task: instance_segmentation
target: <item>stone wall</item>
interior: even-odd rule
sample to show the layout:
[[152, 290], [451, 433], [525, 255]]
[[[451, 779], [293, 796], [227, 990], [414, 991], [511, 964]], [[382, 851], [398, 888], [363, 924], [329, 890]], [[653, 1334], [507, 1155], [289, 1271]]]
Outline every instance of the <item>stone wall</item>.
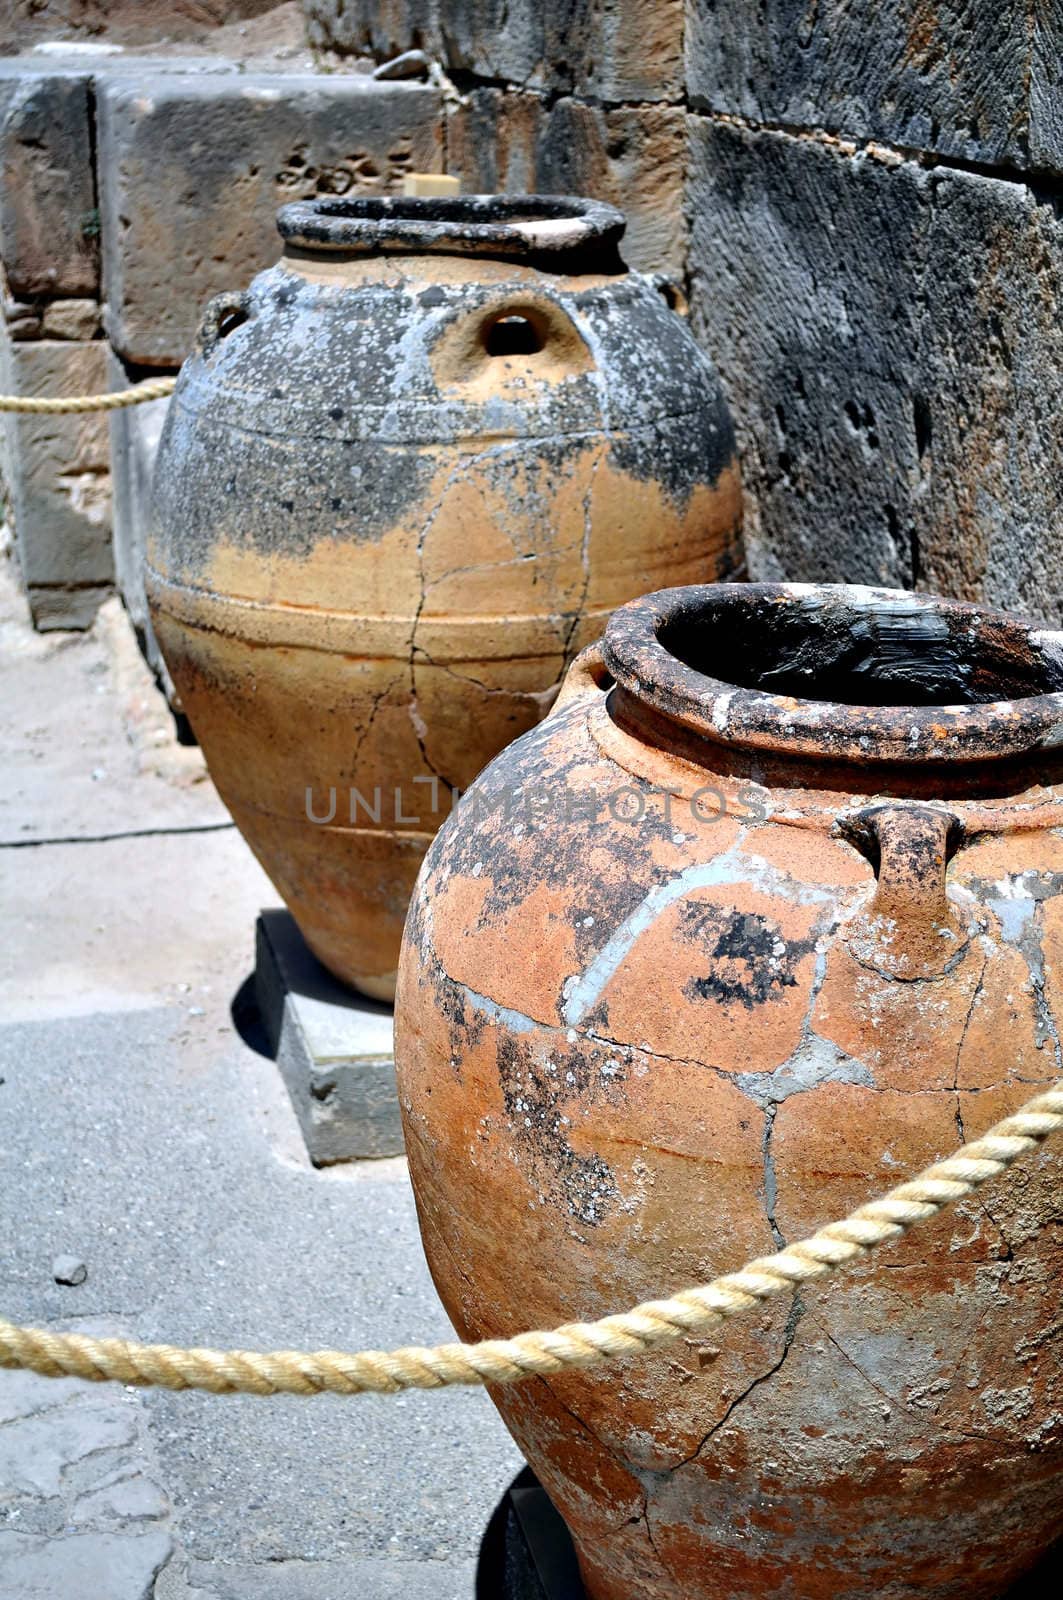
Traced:
[[829, 0], [806, 4], [785, 0], [689, 0], [686, 46], [690, 141], [686, 196], [693, 223], [688, 264], [696, 327], [721, 364], [745, 445], [750, 562], [755, 575], [890, 583], [981, 599], [1055, 623], [1063, 621], [1063, 436], [1063, 343], [1058, 326], [1063, 264], [1061, 217], [1063, 12], [1004, 0]]
[[306, 0], [311, 39], [325, 52], [383, 57], [416, 46], [438, 55], [468, 103], [451, 121], [447, 158], [467, 186], [588, 190], [629, 209], [631, 263], [677, 269], [686, 276], [695, 331], [717, 360], [738, 420], [745, 465], [750, 572], [754, 577], [870, 582], [935, 589], [1012, 608], [1057, 624], [1063, 621], [1063, 471], [1060, 294], [1063, 264], [1063, 9], [1000, 0], [625, 0]]
[[686, 256], [686, 221], [683, 199], [687, 139], [684, 85], [684, 0], [305, 0], [309, 41], [324, 59], [388, 58], [411, 48], [422, 48], [441, 62], [466, 101], [447, 118], [447, 170], [460, 177], [465, 191], [532, 190], [589, 194], [621, 206], [629, 217], [626, 257], [635, 267], [683, 272]]
[[[133, 44], [107, 48], [35, 49], [0, 59], [0, 261], [4, 275], [0, 324], [0, 391], [28, 395], [67, 395], [121, 388], [141, 377], [176, 371], [190, 347], [204, 302], [220, 290], [241, 287], [279, 255], [275, 211], [284, 202], [317, 194], [395, 192], [408, 171], [442, 171], [446, 147], [440, 92], [420, 81], [375, 81], [371, 60], [321, 72], [306, 47], [302, 12], [297, 6], [219, 5], [212, 9], [231, 45], [259, 24], [267, 47], [261, 56], [241, 59], [201, 46], [154, 56]], [[147, 482], [161, 421], [157, 408], [114, 414], [109, 437], [107, 415], [40, 417], [6, 414], [0, 420], [0, 458], [19, 565], [35, 622], [41, 628], [86, 627], [116, 577], [137, 627], [149, 635], [140, 569]], [[136, 7], [119, 5], [75, 8], [82, 20], [109, 11], [118, 37], [146, 21]], [[194, 13], [209, 20], [211, 6], [176, 8], [167, 25], [180, 27]]]
[[[160, 8], [124, 0], [84, 0], [73, 31], [128, 42], [126, 51], [71, 63], [50, 52], [0, 60], [0, 248], [5, 268], [5, 385], [64, 384], [94, 342], [105, 341], [113, 382], [177, 368], [208, 294], [245, 281], [274, 255], [273, 207], [303, 194], [395, 189], [408, 169], [452, 171], [466, 188], [585, 192], [615, 201], [629, 214], [626, 254], [633, 267], [670, 270], [685, 280], [695, 331], [717, 361], [736, 415], [744, 458], [751, 575], [930, 587], [1063, 622], [1059, 322], [1063, 237], [1063, 8], [971, 0], [699, 0], [306, 0], [277, 5], [206, 0]], [[105, 473], [84, 436], [7, 421], [7, 481], [25, 530], [51, 517], [23, 561], [40, 621], [84, 622], [111, 575]], [[420, 82], [375, 82], [373, 66], [415, 48], [440, 61], [461, 100]], [[47, 29], [64, 6], [8, 6], [17, 28]], [[59, 489], [26, 496], [57, 450], [66, 464]], [[164, 28], [176, 43], [165, 57], [136, 54]], [[276, 59], [239, 62], [258, 40]]]

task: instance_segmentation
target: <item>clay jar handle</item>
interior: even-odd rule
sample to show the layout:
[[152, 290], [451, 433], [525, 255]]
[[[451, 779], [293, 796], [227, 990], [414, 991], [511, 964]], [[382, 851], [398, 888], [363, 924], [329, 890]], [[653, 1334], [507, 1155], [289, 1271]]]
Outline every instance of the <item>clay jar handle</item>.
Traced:
[[194, 342], [196, 352], [204, 359], [209, 359], [223, 340], [250, 317], [250, 295], [244, 291], [230, 291], [214, 296], [205, 306]]
[[585, 338], [565, 308], [544, 294], [510, 291], [479, 307], [468, 319], [459, 319], [442, 337], [433, 356], [433, 367], [440, 386], [465, 385], [474, 391], [486, 385], [491, 392], [511, 378], [529, 372], [536, 383], [552, 384], [593, 369], [596, 363]]
[[614, 680], [605, 665], [600, 640], [585, 648], [576, 656], [569, 666], [548, 716], [552, 717], [564, 706], [580, 696], [588, 694], [599, 694], [611, 688]]
[[896, 978], [925, 978], [940, 975], [968, 942], [947, 895], [947, 865], [965, 838], [962, 823], [952, 812], [930, 806], [886, 803], [865, 808], [840, 822], [839, 830], [873, 865], [877, 884], [870, 902], [848, 922], [843, 935], [855, 958]]
[[689, 315], [689, 303], [681, 282], [677, 276], [667, 272], [659, 271], [649, 275], [649, 281], [651, 285], [665, 301], [669, 308], [684, 318]]

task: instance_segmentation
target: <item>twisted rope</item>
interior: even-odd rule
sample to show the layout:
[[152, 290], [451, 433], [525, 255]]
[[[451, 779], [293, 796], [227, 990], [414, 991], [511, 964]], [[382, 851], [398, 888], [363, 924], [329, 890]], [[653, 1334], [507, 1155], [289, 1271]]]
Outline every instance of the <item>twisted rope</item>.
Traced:
[[507, 1340], [359, 1352], [231, 1351], [143, 1344], [17, 1326], [0, 1318], [0, 1366], [25, 1368], [41, 1374], [175, 1389], [199, 1388], [218, 1393], [288, 1394], [395, 1392], [406, 1389], [482, 1383], [512, 1383], [532, 1374], [549, 1375], [636, 1353], [704, 1329], [754, 1307], [771, 1296], [833, 1272], [974, 1192], [1063, 1126], [1062, 1086], [1037, 1096], [958, 1153], [806, 1239], [769, 1256], [751, 1261], [740, 1271], [589, 1324], [569, 1324], [550, 1331], [527, 1332]]
[[50, 398], [0, 395], [0, 411], [41, 414], [58, 413], [77, 413], [113, 410], [161, 398], [172, 394], [177, 380], [173, 376], [140, 383], [124, 390], [101, 394]]

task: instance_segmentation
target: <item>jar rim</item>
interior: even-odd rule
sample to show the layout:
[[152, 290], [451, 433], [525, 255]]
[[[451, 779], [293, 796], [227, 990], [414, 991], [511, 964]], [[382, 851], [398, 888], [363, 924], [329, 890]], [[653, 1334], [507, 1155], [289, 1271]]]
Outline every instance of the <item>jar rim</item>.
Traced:
[[276, 223], [285, 245], [314, 252], [370, 253], [375, 252], [436, 253], [556, 259], [559, 264], [568, 257], [601, 254], [604, 260], [618, 260], [617, 248], [626, 226], [624, 214], [610, 204], [585, 197], [532, 194], [472, 194], [448, 196], [322, 196], [281, 206]]
[[620, 607], [610, 620], [603, 643], [603, 660], [614, 679], [634, 699], [717, 744], [831, 760], [903, 763], [980, 761], [1063, 752], [1063, 635], [1002, 612], [910, 591], [847, 585], [729, 583], [662, 590]]

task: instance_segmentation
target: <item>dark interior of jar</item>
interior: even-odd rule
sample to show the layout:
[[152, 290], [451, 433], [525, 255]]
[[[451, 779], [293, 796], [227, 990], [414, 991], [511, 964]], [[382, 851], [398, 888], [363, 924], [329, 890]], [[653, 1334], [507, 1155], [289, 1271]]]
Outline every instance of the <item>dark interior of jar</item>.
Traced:
[[464, 226], [490, 224], [525, 224], [548, 220], [564, 220], [582, 217], [586, 208], [581, 200], [563, 197], [493, 197], [489, 200], [475, 197], [371, 197], [367, 198], [323, 197], [311, 202], [314, 212], [324, 218], [341, 218], [369, 221], [387, 221], [430, 222]]
[[667, 620], [657, 632], [661, 644], [693, 671], [734, 686], [805, 699], [866, 706], [975, 705], [1063, 691], [1063, 670], [1039, 649], [1023, 625], [1002, 617], [881, 597], [863, 604], [832, 597], [782, 598], [750, 594], [725, 597]]

